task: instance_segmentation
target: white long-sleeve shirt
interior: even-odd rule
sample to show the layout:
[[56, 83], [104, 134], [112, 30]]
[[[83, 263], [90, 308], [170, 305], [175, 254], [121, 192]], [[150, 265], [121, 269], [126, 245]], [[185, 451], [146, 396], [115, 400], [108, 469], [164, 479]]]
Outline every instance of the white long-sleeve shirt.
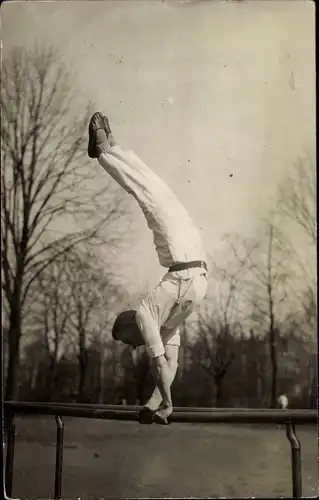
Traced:
[[[200, 232], [191, 219], [187, 211], [167, 185], [131, 151], [123, 151], [119, 145], [104, 149], [98, 160], [101, 165], [124, 189], [136, 199], [143, 212], [149, 227], [153, 233], [153, 237], [160, 264], [164, 267], [170, 267], [177, 263], [198, 260], [205, 260], [205, 253]], [[185, 278], [198, 273], [203, 273], [203, 269], [184, 270]]]

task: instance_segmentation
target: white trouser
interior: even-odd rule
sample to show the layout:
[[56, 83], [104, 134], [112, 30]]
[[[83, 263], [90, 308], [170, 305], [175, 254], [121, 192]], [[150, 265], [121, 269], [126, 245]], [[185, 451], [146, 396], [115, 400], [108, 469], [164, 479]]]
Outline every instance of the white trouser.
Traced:
[[197, 305], [201, 303], [206, 294], [207, 288], [207, 279], [206, 274], [198, 275], [188, 279], [181, 279], [175, 275], [179, 273], [167, 273], [157, 287], [147, 295], [137, 310], [137, 322], [140, 330], [144, 338], [148, 354], [152, 358], [157, 357], [165, 353], [164, 345], [180, 345], [180, 337], [178, 328], [183, 321], [193, 312]]

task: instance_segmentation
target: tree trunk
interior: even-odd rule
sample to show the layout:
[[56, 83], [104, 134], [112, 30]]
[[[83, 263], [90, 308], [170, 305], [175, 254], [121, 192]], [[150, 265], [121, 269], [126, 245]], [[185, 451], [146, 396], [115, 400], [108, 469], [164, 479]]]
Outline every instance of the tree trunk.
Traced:
[[262, 378], [260, 374], [258, 374], [257, 377], [257, 400], [259, 405], [261, 404], [262, 398]]
[[85, 403], [85, 385], [87, 372], [88, 362], [88, 353], [86, 347], [86, 340], [84, 327], [80, 327], [79, 332], [79, 354], [78, 359], [79, 363], [78, 368], [79, 368], [78, 391], [78, 403]]
[[316, 364], [316, 360], [311, 359], [311, 364], [312, 368], [311, 372], [310, 389], [309, 405], [309, 409], [310, 408], [314, 409], [317, 408], [317, 403], [318, 377]]
[[21, 316], [19, 306], [11, 310], [9, 321], [8, 336], [8, 361], [6, 383], [5, 400], [12, 400], [16, 399], [17, 395], [17, 383], [18, 379], [19, 359], [20, 358], [19, 353], [21, 333]]
[[78, 395], [78, 402], [80, 403], [84, 403], [85, 401], [85, 386], [87, 369], [88, 361], [88, 355], [86, 350], [84, 349], [85, 350], [81, 350], [79, 357], [79, 374]]
[[54, 381], [56, 365], [56, 360], [51, 355], [50, 358], [47, 376], [47, 398], [46, 398], [48, 402], [52, 401], [52, 398], [54, 390]]
[[215, 378], [215, 385], [216, 389], [215, 394], [215, 402], [216, 408], [218, 408], [222, 407], [223, 403], [223, 377], [218, 376], [216, 377]]
[[99, 371], [99, 389], [98, 400], [99, 404], [103, 404], [104, 400], [105, 377], [105, 347], [101, 346], [100, 356]]
[[39, 365], [38, 361], [35, 361], [32, 367], [30, 383], [30, 387], [31, 391], [34, 391], [36, 387], [38, 373], [38, 369]]
[[275, 330], [276, 329], [272, 328], [270, 329], [269, 338], [270, 356], [272, 369], [271, 374], [271, 387], [270, 408], [276, 408], [277, 396], [277, 374], [278, 370], [277, 361], [276, 335]]
[[117, 349], [117, 341], [113, 341], [112, 346], [112, 359], [111, 364], [112, 362], [112, 372], [113, 380], [117, 380], [118, 372], [118, 368]]

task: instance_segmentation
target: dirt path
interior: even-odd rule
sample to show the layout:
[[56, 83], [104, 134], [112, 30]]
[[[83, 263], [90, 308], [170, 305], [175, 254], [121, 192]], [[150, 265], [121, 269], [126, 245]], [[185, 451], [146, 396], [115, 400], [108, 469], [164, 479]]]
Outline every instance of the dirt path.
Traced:
[[[63, 481], [62, 488], [63, 498], [76, 499], [140, 497], [206, 497], [210, 496], [244, 497], [291, 496], [290, 447], [283, 429], [226, 425], [206, 425], [176, 424], [166, 427], [154, 426], [148, 427], [129, 422], [96, 421], [83, 419], [65, 419], [65, 448], [63, 462]], [[13, 485], [13, 497], [22, 499], [52, 498], [54, 481], [55, 443], [55, 423], [53, 418], [17, 419], [17, 433]], [[318, 490], [318, 448], [315, 428], [300, 427], [297, 431], [302, 444], [304, 496], [314, 496]]]

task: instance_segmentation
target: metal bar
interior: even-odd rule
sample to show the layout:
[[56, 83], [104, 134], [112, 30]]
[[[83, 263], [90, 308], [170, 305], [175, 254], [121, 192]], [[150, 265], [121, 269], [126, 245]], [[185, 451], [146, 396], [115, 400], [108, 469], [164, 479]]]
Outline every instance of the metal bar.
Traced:
[[15, 435], [15, 428], [14, 419], [13, 415], [8, 415], [7, 422], [7, 449], [6, 456], [5, 479], [5, 489], [7, 497], [12, 497], [13, 473], [14, 457]]
[[[268, 424], [273, 423], [280, 424], [293, 423], [312, 424], [317, 423], [317, 414], [316, 410], [256, 410], [244, 411], [232, 410], [226, 411], [218, 409], [210, 412], [192, 412], [174, 411], [171, 417], [171, 422], [206, 423], [263, 423]], [[20, 414], [35, 414], [58, 415], [62, 416], [116, 420], [125, 421], [137, 421], [138, 416], [137, 409], [124, 411], [120, 409], [106, 409], [92, 405], [85, 407], [76, 404], [68, 406], [57, 404], [52, 405], [42, 404], [33, 404], [21, 402], [4, 402], [5, 411]]]
[[[89, 408], [111, 410], [130, 411], [134, 411], [138, 410], [142, 407], [138, 405], [122, 405], [100, 404], [70, 403], [44, 403], [28, 402], [29, 405], [36, 407], [40, 404], [44, 404], [49, 407], [54, 407], [58, 404], [62, 408], [66, 407], [67, 408], [77, 407], [78, 408]], [[252, 411], [264, 412], [268, 412], [270, 410], [267, 408], [223, 408], [201, 407], [179, 407], [178, 406], [174, 407], [174, 412], [183, 412], [187, 413], [198, 412], [206, 412], [210, 413], [217, 412], [246, 412], [248, 413]], [[6, 402], [9, 404], [20, 404], [15, 402]]]
[[286, 435], [290, 443], [291, 447], [291, 456], [292, 478], [292, 493], [294, 498], [302, 498], [302, 480], [301, 457], [301, 448], [300, 443], [295, 433], [295, 425], [292, 423], [286, 423]]
[[62, 484], [62, 480], [63, 458], [63, 450], [64, 428], [64, 424], [62, 419], [59, 415], [55, 417], [57, 427], [56, 448], [56, 455], [55, 474], [54, 495], [54, 499], [61, 499]]
[[[138, 406], [74, 404], [46, 404], [34, 402], [30, 403], [7, 401], [4, 406], [8, 437], [7, 444], [6, 477], [6, 490], [8, 497], [12, 496], [12, 484], [14, 453], [15, 429], [13, 418], [14, 414], [32, 414], [55, 415], [57, 427], [56, 456], [54, 499], [61, 499], [62, 483], [63, 447], [64, 424], [61, 416], [130, 421], [138, 421]], [[273, 423], [286, 425], [286, 435], [291, 444], [292, 482], [293, 498], [302, 498], [301, 456], [300, 451], [300, 444], [295, 434], [295, 424], [316, 424], [318, 420], [317, 410], [299, 410], [283, 409], [277, 410], [255, 409], [221, 409], [176, 407], [171, 417], [171, 422], [206, 423], [245, 423], [249, 424], [260, 423], [269, 424]]]

